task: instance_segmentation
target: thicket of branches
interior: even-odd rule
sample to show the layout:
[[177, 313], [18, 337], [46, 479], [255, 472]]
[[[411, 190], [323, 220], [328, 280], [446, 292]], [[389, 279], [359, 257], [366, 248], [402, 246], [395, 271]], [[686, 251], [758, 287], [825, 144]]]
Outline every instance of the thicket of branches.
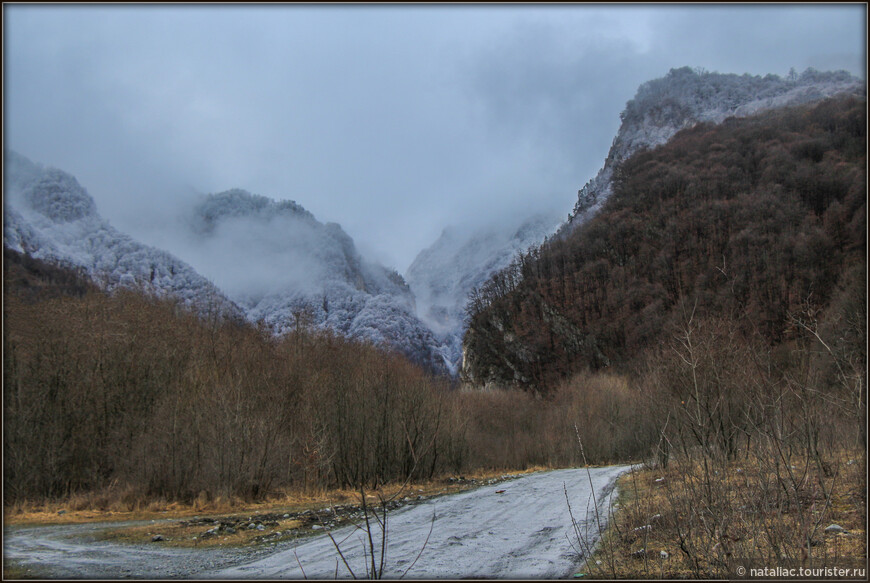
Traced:
[[[587, 566], [601, 577], [730, 578], [750, 561], [774, 567], [814, 567], [866, 563], [866, 442], [866, 287], [863, 269], [849, 274], [847, 285], [836, 291], [824, 322], [811, 306], [788, 317], [794, 328], [791, 340], [772, 348], [763, 334], [735, 315], [728, 317], [701, 316], [694, 305], [680, 305], [679, 320], [665, 330], [667, 341], [642, 353], [633, 380], [655, 426], [652, 433], [658, 436], [644, 465], [651, 471], [633, 473], [626, 483], [627, 503], [614, 520], [598, 562]], [[850, 531], [844, 538], [830, 527]]]
[[524, 392], [465, 393], [451, 388], [445, 380], [433, 378], [402, 357], [368, 345], [305, 329], [303, 314], [296, 330], [278, 339], [270, 330], [216, 316], [201, 318], [172, 301], [126, 289], [107, 296], [79, 274], [7, 250], [4, 265], [4, 491], [6, 504], [112, 489], [128, 494], [130, 502], [149, 498], [188, 501], [201, 496], [258, 499], [286, 488], [375, 487], [389, 481], [468, 473], [478, 469], [521, 469], [535, 465], [577, 464], [576, 454], [564, 438], [573, 423], [572, 413], [607, 403], [615, 412], [588, 426], [590, 446], [598, 462], [640, 452], [634, 440], [613, 442], [602, 429], [635, 422], [641, 415], [630, 407], [635, 399], [621, 378], [593, 379], [564, 386], [557, 401], [539, 401]]
[[405, 475], [414, 467], [415, 477], [433, 472], [441, 461], [433, 443], [440, 422], [438, 385], [400, 357], [329, 335], [299, 331], [280, 340], [249, 325], [190, 314], [171, 301], [153, 299], [133, 291], [120, 291], [110, 297], [94, 289], [41, 296], [8, 282], [4, 306], [4, 451], [7, 500], [28, 496], [59, 496], [120, 482], [134, 485], [146, 494], [188, 500], [202, 492], [258, 498], [280, 484], [301, 483], [321, 485], [376, 484]]

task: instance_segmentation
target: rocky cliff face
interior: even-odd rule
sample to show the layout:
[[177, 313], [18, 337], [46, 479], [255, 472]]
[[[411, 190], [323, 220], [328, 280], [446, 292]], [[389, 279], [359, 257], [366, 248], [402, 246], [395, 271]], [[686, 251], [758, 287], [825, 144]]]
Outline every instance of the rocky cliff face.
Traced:
[[701, 122], [719, 123], [730, 117], [744, 117], [779, 107], [808, 103], [843, 93], [866, 94], [866, 83], [845, 72], [821, 72], [811, 69], [785, 79], [775, 75], [757, 76], [713, 73], [684, 68], [671, 70], [665, 77], [647, 82], [640, 86], [634, 98], [628, 102], [621, 116], [622, 122], [602, 168], [578, 193], [578, 199], [568, 221], [558, 230], [561, 236], [571, 231], [597, 212], [612, 192], [613, 173], [619, 164], [641, 149], [653, 148], [666, 142], [679, 131]]

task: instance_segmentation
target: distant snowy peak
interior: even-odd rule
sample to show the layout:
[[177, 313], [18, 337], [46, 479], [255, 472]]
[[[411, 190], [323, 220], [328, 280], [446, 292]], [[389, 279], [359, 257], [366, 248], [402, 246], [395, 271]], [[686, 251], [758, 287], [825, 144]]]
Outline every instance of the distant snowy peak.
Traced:
[[[416, 317], [414, 298], [400, 274], [362, 258], [350, 236], [334, 223], [321, 224], [310, 213], [293, 201], [276, 201], [238, 189], [204, 196], [180, 222], [190, 230], [184, 247], [193, 264], [203, 266], [199, 271], [167, 252], [140, 243], [113, 228], [98, 212], [93, 199], [74, 177], [65, 172], [36, 164], [12, 151], [5, 152], [4, 245], [50, 262], [84, 269], [95, 282], [108, 291], [126, 286], [162, 296], [171, 295], [200, 312], [217, 308], [226, 316], [266, 322], [278, 334], [302, 325], [317, 329], [328, 329], [351, 338], [372, 342], [402, 353], [432, 371], [447, 372], [445, 350], [429, 329]], [[215, 281], [226, 276], [227, 285], [219, 290], [207, 277]]]
[[5, 156], [4, 165], [4, 173], [6, 182], [4, 190], [5, 197], [24, 205], [25, 209], [39, 214], [54, 223], [65, 223], [88, 217], [98, 218], [94, 200], [73, 176], [54, 168], [46, 168], [13, 151], [8, 151]]
[[[339, 280], [350, 284], [358, 290], [373, 294], [382, 293], [407, 296], [411, 292], [399, 274], [378, 264], [365, 260], [358, 251], [352, 238], [336, 223], [321, 223], [308, 211], [294, 201], [278, 201], [240, 189], [234, 189], [204, 196], [193, 209], [188, 221], [195, 236], [199, 236], [205, 245], [210, 241], [220, 240], [225, 244], [232, 244], [250, 254], [265, 254], [271, 257], [276, 271], [282, 269], [291, 271], [301, 263], [307, 267], [301, 277], [320, 286], [327, 280]], [[273, 283], [269, 292], [286, 291], [288, 279], [268, 274]]]
[[471, 290], [480, 285], [494, 273], [506, 267], [517, 254], [539, 244], [557, 228], [560, 216], [541, 214], [526, 218], [518, 224], [502, 224], [474, 230], [447, 227], [432, 245], [419, 253], [407, 271], [407, 279], [417, 301], [417, 310], [420, 317], [431, 329], [443, 339], [452, 366], [456, 367], [461, 359], [461, 340], [464, 329], [465, 307]]
[[684, 67], [679, 69], [671, 69], [665, 77], [642, 84], [621, 115], [622, 123], [602, 168], [578, 193], [578, 200], [568, 221], [559, 230], [560, 234], [567, 233], [593, 215], [611, 194], [614, 169], [623, 161], [639, 150], [664, 144], [677, 132], [701, 122], [719, 123], [730, 117], [744, 117], [775, 108], [812, 102], [842, 93], [866, 94], [866, 83], [844, 71], [824, 72], [808, 69], [800, 75], [792, 74], [784, 79], [776, 75], [759, 76], [712, 73]]
[[25, 191], [24, 196], [32, 208], [58, 223], [72, 221], [96, 215], [96, 205], [88, 193], [82, 188], [74, 177], [55, 169], [48, 169], [41, 178], [34, 183]]
[[558, 216], [540, 214], [525, 219], [519, 224], [505, 224], [471, 230], [452, 227], [445, 228], [437, 240], [429, 247], [420, 252], [407, 271], [407, 278], [412, 289], [421, 304], [426, 300], [443, 306], [459, 304], [462, 309], [471, 289], [486, 280], [490, 275], [508, 264], [516, 254], [542, 242], [558, 224]]
[[209, 234], [213, 232], [216, 224], [231, 217], [255, 217], [267, 222], [277, 217], [291, 217], [312, 223], [317, 223], [313, 215], [294, 201], [276, 201], [260, 195], [256, 195], [242, 189], [232, 189], [221, 193], [206, 195], [195, 208], [193, 217], [194, 221], [193, 228], [199, 232]]
[[19, 193], [37, 181], [46, 170], [41, 164], [35, 163], [13, 150], [6, 150], [4, 153], [4, 199], [14, 193]]
[[415, 314], [415, 301], [409, 287], [399, 274], [361, 256], [352, 238], [336, 223], [321, 223], [309, 212], [293, 201], [277, 201], [239, 189], [204, 196], [196, 205], [188, 218], [193, 242], [190, 251], [196, 255], [195, 265], [214, 279], [231, 298], [244, 308], [249, 320], [264, 322], [280, 335], [300, 325], [333, 331], [348, 337], [367, 341], [394, 349], [432, 370], [445, 371], [440, 344]]
[[91, 279], [108, 291], [121, 287], [130, 287], [161, 295], [173, 295], [191, 308], [203, 310], [219, 306], [225, 316], [240, 317], [241, 311], [211, 283], [182, 261], [164, 251], [139, 243], [115, 229], [99, 215], [94, 200], [72, 175], [54, 168], [46, 168], [8, 150], [5, 154], [4, 245], [20, 252], [25, 252], [37, 258], [59, 264], [85, 269]]

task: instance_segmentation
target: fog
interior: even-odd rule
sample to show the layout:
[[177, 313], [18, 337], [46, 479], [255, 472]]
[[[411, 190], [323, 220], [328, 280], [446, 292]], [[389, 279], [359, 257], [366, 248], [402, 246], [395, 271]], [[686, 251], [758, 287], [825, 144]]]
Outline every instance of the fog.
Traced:
[[234, 217], [221, 220], [210, 235], [201, 235], [186, 229], [187, 225], [179, 221], [170, 229], [166, 229], [161, 243], [171, 249], [184, 250], [183, 259], [200, 273], [208, 274], [218, 288], [242, 304], [255, 303], [265, 295], [284, 290], [294, 290], [301, 296], [314, 295], [322, 291], [327, 268], [325, 259], [314, 245], [324, 236], [305, 221], [284, 217], [276, 217], [270, 220], [247, 217]]
[[[147, 243], [168, 248], [195, 265], [195, 246], [186, 246], [172, 219], [193, 204], [199, 194], [239, 187], [277, 200], [295, 200], [322, 222], [339, 222], [364, 255], [401, 271], [450, 224], [513, 219], [533, 211], [569, 213], [578, 190], [600, 169], [619, 124], [619, 114], [640, 84], [684, 65], [726, 73], [787, 74], [791, 68], [843, 69], [864, 78], [866, 67], [866, 6], [861, 5], [596, 6], [592, 5], [526, 6], [318, 6], [284, 5], [250, 6], [83, 6], [4, 4], [4, 147], [74, 174], [113, 225]], [[224, 254], [228, 261], [244, 261], [229, 249]], [[224, 286], [240, 275], [229, 271]]]

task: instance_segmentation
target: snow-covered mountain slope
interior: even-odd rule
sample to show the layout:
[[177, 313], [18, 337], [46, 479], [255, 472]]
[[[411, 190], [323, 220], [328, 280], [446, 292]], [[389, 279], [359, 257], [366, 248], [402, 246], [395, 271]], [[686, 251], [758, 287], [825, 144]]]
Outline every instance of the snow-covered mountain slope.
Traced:
[[622, 122], [602, 168], [578, 193], [578, 200], [568, 220], [559, 230], [559, 234], [568, 233], [594, 214], [611, 194], [613, 174], [618, 165], [640, 149], [651, 148], [665, 143], [677, 132], [701, 122], [719, 123], [730, 117], [744, 117], [779, 107], [807, 103], [842, 93], [866, 94], [866, 83], [844, 71], [824, 72], [808, 69], [799, 75], [793, 74], [784, 79], [776, 75], [759, 76], [713, 73], [684, 68], [671, 69], [665, 77], [642, 84], [621, 115]]
[[205, 196], [184, 220], [189, 232], [184, 243], [185, 255], [198, 270], [212, 279], [231, 298], [242, 307], [250, 321], [263, 321], [279, 334], [291, 330], [301, 321], [312, 327], [332, 330], [343, 335], [391, 347], [432, 370], [446, 371], [440, 343], [426, 326], [416, 317], [414, 296], [402, 277], [396, 272], [362, 258], [351, 237], [336, 223], [319, 223], [311, 213], [292, 201], [276, 201], [238, 189]]
[[416, 316], [414, 297], [400, 274], [361, 258], [352, 239], [336, 223], [320, 224], [310, 212], [291, 201], [276, 201], [237, 189], [202, 197], [191, 211], [178, 219], [181, 232], [165, 240], [174, 254], [138, 242], [111, 226], [98, 212], [93, 199], [73, 176], [58, 169], [45, 168], [12, 151], [5, 153], [4, 245], [49, 262], [80, 268], [108, 292], [122, 285], [161, 295], [173, 295], [200, 312], [218, 306], [227, 315], [267, 324], [278, 335], [301, 325], [317, 329], [329, 329], [344, 336], [372, 342], [398, 351], [433, 371], [446, 372], [448, 359], [440, 342]]
[[189, 307], [201, 312], [216, 308], [224, 316], [241, 317], [241, 311], [207, 279], [186, 263], [167, 252], [138, 242], [117, 230], [99, 215], [93, 199], [72, 175], [54, 168], [45, 168], [12, 151], [6, 151], [4, 159], [4, 245], [20, 252], [26, 252], [41, 260], [82, 269], [97, 283], [109, 291], [123, 286], [161, 295], [173, 295]]
[[416, 297], [419, 317], [443, 340], [454, 374], [460, 364], [462, 336], [464, 332], [465, 308], [470, 291], [485, 281], [495, 272], [507, 266], [517, 254], [539, 244], [556, 229], [562, 216], [540, 214], [527, 218], [518, 224], [504, 224], [471, 230], [451, 227], [445, 229], [435, 243], [418, 254], [406, 273], [407, 280]]

